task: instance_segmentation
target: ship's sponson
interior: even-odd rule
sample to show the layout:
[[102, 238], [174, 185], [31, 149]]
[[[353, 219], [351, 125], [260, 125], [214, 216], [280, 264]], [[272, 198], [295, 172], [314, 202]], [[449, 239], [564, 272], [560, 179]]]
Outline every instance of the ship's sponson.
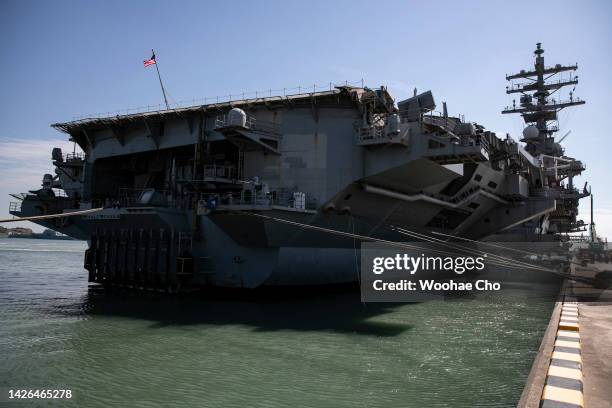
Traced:
[[[101, 215], [69, 218], [63, 223], [40, 222], [61, 232], [96, 242], [87, 261], [94, 281], [103, 281], [115, 275], [102, 260], [117, 257], [121, 276], [136, 280], [129, 272], [152, 251], [157, 253], [161, 241], [167, 244], [164, 271], [177, 271], [179, 259], [206, 259], [206, 283], [227, 286], [256, 286], [267, 282], [304, 283], [287, 270], [278, 254], [321, 254], [309, 260], [320, 266], [311, 277], [311, 282], [324, 283], [356, 279], [354, 272], [336, 273], [327, 268], [324, 248], [341, 248], [333, 263], [347, 261], [343, 256], [355, 256], [354, 240], [343, 240], [321, 233], [305, 234], [297, 228], [276, 228], [270, 223], [246, 223], [241, 215], [251, 212], [273, 212], [278, 216], [349, 232], [357, 227], [370, 236], [401, 240], [394, 227], [423, 232], [435, 231], [478, 239], [533, 219], [538, 220], [556, 208], [540, 163], [510, 138], [500, 139], [479, 125], [433, 111], [436, 105], [429, 91], [396, 104], [387, 89], [340, 87], [330, 91], [220, 103], [130, 115], [88, 119], [53, 125], [80, 145], [85, 155], [66, 157], [55, 153], [56, 177], [36, 192], [22, 197], [21, 209], [12, 211], [13, 215], [27, 216], [103, 206], [107, 208]], [[134, 248], [144, 247], [142, 254], [125, 255], [118, 249], [127, 239]], [[67, 197], [56, 196], [53, 187], [65, 190]]]

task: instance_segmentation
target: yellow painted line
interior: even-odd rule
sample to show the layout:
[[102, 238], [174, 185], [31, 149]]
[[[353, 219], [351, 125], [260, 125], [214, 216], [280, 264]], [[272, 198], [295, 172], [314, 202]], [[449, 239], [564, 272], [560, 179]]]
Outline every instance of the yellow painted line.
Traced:
[[581, 359], [580, 354], [570, 353], [561, 352], [557, 351], [553, 351], [551, 359], [555, 359], [566, 360], [581, 363]]
[[579, 333], [575, 331], [571, 331], [563, 330], [559, 329], [561, 330], [558, 330], [557, 335], [558, 336], [570, 337], [580, 339], [580, 335]]
[[584, 405], [583, 397], [583, 393], [580, 391], [568, 389], [546, 385], [544, 389], [543, 395], [542, 399], [556, 401], [565, 403], [574, 404], [583, 407]]
[[571, 348], [580, 349], [580, 343], [578, 342], [567, 341], [561, 340], [556, 340], [554, 344], [554, 346], [563, 347], [567, 347]]
[[579, 331], [579, 327], [577, 323], [573, 322], [561, 321], [559, 323], [558, 329]]
[[582, 381], [582, 375], [581, 370], [563, 367], [553, 365], [549, 365], [548, 375], [578, 380]]
[[[558, 347], [562, 350], [570, 351], [575, 350], [576, 352], [553, 351], [551, 359], [577, 363], [581, 364], [582, 360], [580, 354], [581, 347], [578, 321], [579, 317], [578, 303], [575, 297], [569, 294], [578, 292], [571, 288], [565, 288], [565, 294], [566, 298], [562, 305], [554, 347]], [[581, 384], [582, 380], [582, 373], [581, 369], [571, 368], [555, 365], [549, 365], [547, 376], [549, 377], [550, 384], [557, 384], [555, 385], [545, 385], [541, 399], [549, 404], [556, 405], [570, 404], [584, 408], [584, 403], [583, 392], [572, 388], [577, 388], [576, 383]], [[565, 340], [562, 338], [576, 339], [578, 341]]]

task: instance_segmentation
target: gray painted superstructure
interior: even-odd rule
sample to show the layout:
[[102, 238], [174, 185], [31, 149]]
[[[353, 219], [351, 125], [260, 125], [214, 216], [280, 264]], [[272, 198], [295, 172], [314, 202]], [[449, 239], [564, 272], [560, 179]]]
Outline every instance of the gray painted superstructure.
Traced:
[[[245, 100], [103, 118], [94, 118], [52, 125], [80, 146], [85, 154], [64, 156], [54, 149], [55, 177], [46, 174], [42, 189], [21, 196], [10, 212], [15, 215], [28, 216], [104, 207], [100, 212], [37, 222], [73, 237], [91, 241], [85, 260], [91, 281], [173, 290], [192, 286], [255, 287], [263, 285], [298, 285], [352, 282], [358, 279], [357, 262], [361, 236], [396, 241], [408, 240], [395, 226], [423, 233], [438, 232], [477, 240], [520, 227], [538, 229], [538, 235], [546, 234], [541, 221], [556, 210], [558, 197], [545, 170], [543, 158], [508, 137], [501, 138], [477, 124], [444, 113], [435, 113], [434, 97], [429, 91], [397, 103], [384, 86], [378, 89], [344, 86], [321, 92]], [[298, 226], [307, 225], [355, 235], [340, 235]]]

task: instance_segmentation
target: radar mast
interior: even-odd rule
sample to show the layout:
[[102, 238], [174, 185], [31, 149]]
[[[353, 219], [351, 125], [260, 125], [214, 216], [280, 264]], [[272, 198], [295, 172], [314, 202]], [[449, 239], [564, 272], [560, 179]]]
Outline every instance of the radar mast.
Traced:
[[[535, 156], [542, 154], [558, 156], [562, 155], [554, 140], [554, 133], [558, 131], [558, 112], [567, 107], [585, 104], [585, 101], [575, 98], [573, 93], [578, 82], [578, 76], [572, 74], [579, 68], [577, 64], [564, 66], [560, 64], [546, 68], [544, 60], [544, 50], [538, 42], [536, 47], [534, 69], [529, 71], [523, 70], [517, 73], [506, 76], [506, 80], [512, 83], [506, 87], [506, 94], [520, 93], [519, 106], [515, 105], [517, 100], [513, 100], [513, 105], [504, 109], [502, 114], [520, 113], [527, 125], [523, 141], [527, 144], [526, 150]], [[569, 99], [562, 100], [552, 96], [564, 87], [573, 85], [574, 87], [569, 93]], [[569, 78], [561, 78], [555, 81], [550, 80], [561, 72], [570, 72]], [[513, 83], [517, 79], [524, 79], [525, 82]]]
[[[568, 136], [569, 131], [556, 142], [554, 136], [559, 130], [558, 112], [568, 107], [585, 104], [586, 103], [573, 95], [578, 81], [578, 76], [574, 74], [578, 68], [578, 64], [545, 66], [544, 51], [540, 42], [536, 44], [534, 68], [506, 76], [506, 80], [511, 82], [506, 88], [506, 94], [520, 94], [519, 106], [514, 99], [512, 106], [504, 109], [501, 114], [517, 113], [521, 115], [526, 125], [524, 129], [522, 142], [526, 143], [525, 150], [539, 161], [543, 177], [538, 193], [554, 197], [556, 201], [556, 210], [543, 218], [540, 225], [548, 224], [547, 231], [559, 234], [586, 231], [586, 226], [583, 221], [577, 220], [579, 199], [589, 195], [586, 185], [581, 192], [574, 187], [574, 177], [580, 175], [585, 168], [582, 162], [566, 155], [560, 142]], [[563, 100], [557, 94], [563, 87], [573, 86], [568, 99]], [[552, 78], [564, 72], [569, 72], [569, 77], [560, 76], [555, 79]]]

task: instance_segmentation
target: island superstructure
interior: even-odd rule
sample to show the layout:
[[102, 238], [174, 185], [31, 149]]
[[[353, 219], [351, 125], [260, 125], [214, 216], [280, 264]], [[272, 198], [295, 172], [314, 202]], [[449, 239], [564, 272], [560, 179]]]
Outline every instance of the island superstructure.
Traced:
[[[583, 221], [577, 219], [579, 200], [589, 195], [586, 182], [581, 191], [575, 187], [574, 178], [580, 175], [586, 168], [581, 161], [565, 155], [565, 150], [560, 143], [569, 135], [569, 131], [557, 141], [554, 135], [560, 130], [558, 113], [566, 108], [584, 104], [583, 100], [574, 97], [574, 91], [578, 81], [578, 76], [572, 73], [578, 69], [578, 64], [546, 66], [544, 59], [544, 50], [539, 42], [535, 51], [535, 62], [533, 70], [523, 70], [505, 77], [511, 84], [506, 89], [506, 94], [520, 94], [519, 105], [513, 99], [513, 105], [504, 109], [503, 114], [520, 113], [526, 125], [523, 131], [523, 141], [526, 145], [524, 149], [541, 162], [543, 176], [542, 181], [548, 185], [550, 194], [556, 198], [556, 209], [512, 231], [528, 236], [536, 230], [540, 236], [546, 230], [550, 238], [555, 233], [565, 234], [585, 231], [586, 226]], [[563, 100], [555, 96], [561, 89], [572, 85], [568, 100]], [[559, 74], [570, 72], [568, 78], [558, 78]], [[515, 83], [514, 80], [525, 81]]]
[[[64, 155], [57, 147], [52, 152], [55, 175], [45, 174], [41, 189], [13, 195], [20, 200], [12, 205], [10, 213], [19, 217], [55, 214], [104, 208], [94, 213], [35, 221], [44, 226], [90, 243], [84, 261], [91, 282], [155, 289], [174, 290], [206, 286], [253, 288], [265, 285], [315, 285], [358, 281], [356, 260], [361, 240], [355, 236], [404, 242], [407, 238], [396, 227], [428, 235], [434, 232], [478, 241], [505, 234], [527, 236], [531, 239], [554, 240], [579, 227], [575, 209], [582, 194], [573, 187], [573, 178], [584, 169], [583, 163], [565, 156], [547, 124], [563, 106], [550, 100], [542, 75], [549, 75], [537, 47], [536, 88], [522, 87], [521, 106], [507, 109], [521, 113], [529, 124], [523, 133], [525, 146], [508, 136], [500, 137], [480, 124], [449, 115], [445, 102], [440, 113], [430, 90], [396, 103], [388, 88], [335, 86], [326, 91], [248, 99], [109, 117], [96, 117], [52, 125], [78, 144], [84, 153]], [[535, 90], [536, 104], [527, 98]]]

